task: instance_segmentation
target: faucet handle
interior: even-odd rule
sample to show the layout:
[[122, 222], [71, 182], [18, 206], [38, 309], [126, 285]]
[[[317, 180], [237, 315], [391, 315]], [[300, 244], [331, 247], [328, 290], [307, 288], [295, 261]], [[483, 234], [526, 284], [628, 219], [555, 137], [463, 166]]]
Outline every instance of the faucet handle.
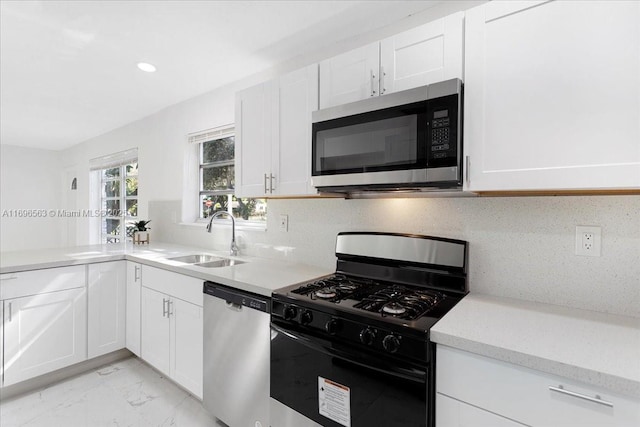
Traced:
[[235, 256], [237, 256], [239, 251], [239, 249], [237, 245], [236, 244], [235, 240], [232, 240], [230, 248], [230, 255]]

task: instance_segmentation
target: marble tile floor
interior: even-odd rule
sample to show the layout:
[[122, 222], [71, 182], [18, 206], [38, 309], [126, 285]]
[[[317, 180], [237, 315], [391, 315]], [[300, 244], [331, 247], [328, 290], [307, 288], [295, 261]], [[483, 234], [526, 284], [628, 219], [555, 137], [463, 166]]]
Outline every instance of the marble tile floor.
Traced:
[[200, 427], [224, 427], [224, 425], [208, 414], [199, 400], [195, 398], [136, 357], [131, 357], [67, 379], [44, 388], [0, 402], [0, 427], [72, 427], [127, 426], [136, 427], [149, 426]]

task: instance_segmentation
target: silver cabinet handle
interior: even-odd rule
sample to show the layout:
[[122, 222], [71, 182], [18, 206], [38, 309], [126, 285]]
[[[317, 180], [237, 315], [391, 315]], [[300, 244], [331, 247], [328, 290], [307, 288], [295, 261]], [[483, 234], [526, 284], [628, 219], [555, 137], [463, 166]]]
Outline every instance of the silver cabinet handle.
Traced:
[[140, 280], [139, 272], [140, 270], [140, 266], [136, 265], [134, 269], [134, 280], [136, 283], [139, 279]]
[[567, 390], [561, 385], [557, 387], [553, 386], [549, 386], [549, 390], [563, 394], [578, 398], [609, 407], [614, 407], [613, 403], [601, 399], [601, 398], [598, 394], [594, 397], [574, 392]]
[[380, 69], [380, 93], [381, 95], [385, 93], [386, 91], [384, 80], [386, 74], [384, 71], [384, 67], [381, 66]]
[[375, 96], [376, 92], [374, 87], [375, 75], [373, 69], [371, 69], [370, 72], [370, 83], [371, 95], [369, 96]]
[[18, 277], [17, 275], [14, 275], [10, 276], [4, 276], [0, 277], [0, 280], [4, 281], [7, 280], [13, 280], [18, 279]]
[[267, 194], [269, 193], [269, 186], [268, 188], [269, 178], [268, 176], [265, 172], [264, 177], [264, 193]]
[[169, 299], [168, 301], [167, 299], [167, 317], [169, 317], [173, 315], [174, 314], [173, 310], [173, 306], [174, 302]]
[[9, 312], [9, 317], [8, 321], [11, 322], [12, 322], [12, 302], [9, 302], [8, 306]]
[[470, 182], [470, 156], [466, 156], [465, 169], [465, 171], [466, 181], [468, 185]]
[[164, 298], [163, 299], [163, 317], [168, 317], [168, 311], [167, 304], [168, 300]]
[[270, 191], [271, 195], [273, 193], [275, 189], [274, 184], [275, 176], [272, 174], [270, 174]]

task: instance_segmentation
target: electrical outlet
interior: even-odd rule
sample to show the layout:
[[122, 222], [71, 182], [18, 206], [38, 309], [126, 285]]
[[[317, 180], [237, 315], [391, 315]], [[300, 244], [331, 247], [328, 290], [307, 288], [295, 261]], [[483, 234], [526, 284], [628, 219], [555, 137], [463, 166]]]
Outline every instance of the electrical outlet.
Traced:
[[289, 231], [288, 230], [288, 215], [282, 214], [281, 213], [279, 222], [280, 226], [280, 231], [285, 232]]
[[576, 246], [575, 251], [576, 255], [585, 256], [601, 256], [601, 228], [597, 226], [576, 226]]

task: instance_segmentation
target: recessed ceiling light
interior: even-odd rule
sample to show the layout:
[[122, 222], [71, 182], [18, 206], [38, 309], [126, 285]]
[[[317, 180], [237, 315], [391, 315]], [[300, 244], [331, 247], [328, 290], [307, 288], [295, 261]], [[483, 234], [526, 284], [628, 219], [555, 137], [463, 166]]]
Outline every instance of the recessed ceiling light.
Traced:
[[154, 65], [147, 63], [141, 62], [137, 64], [137, 66], [140, 70], [151, 73], [156, 71], [156, 67]]

